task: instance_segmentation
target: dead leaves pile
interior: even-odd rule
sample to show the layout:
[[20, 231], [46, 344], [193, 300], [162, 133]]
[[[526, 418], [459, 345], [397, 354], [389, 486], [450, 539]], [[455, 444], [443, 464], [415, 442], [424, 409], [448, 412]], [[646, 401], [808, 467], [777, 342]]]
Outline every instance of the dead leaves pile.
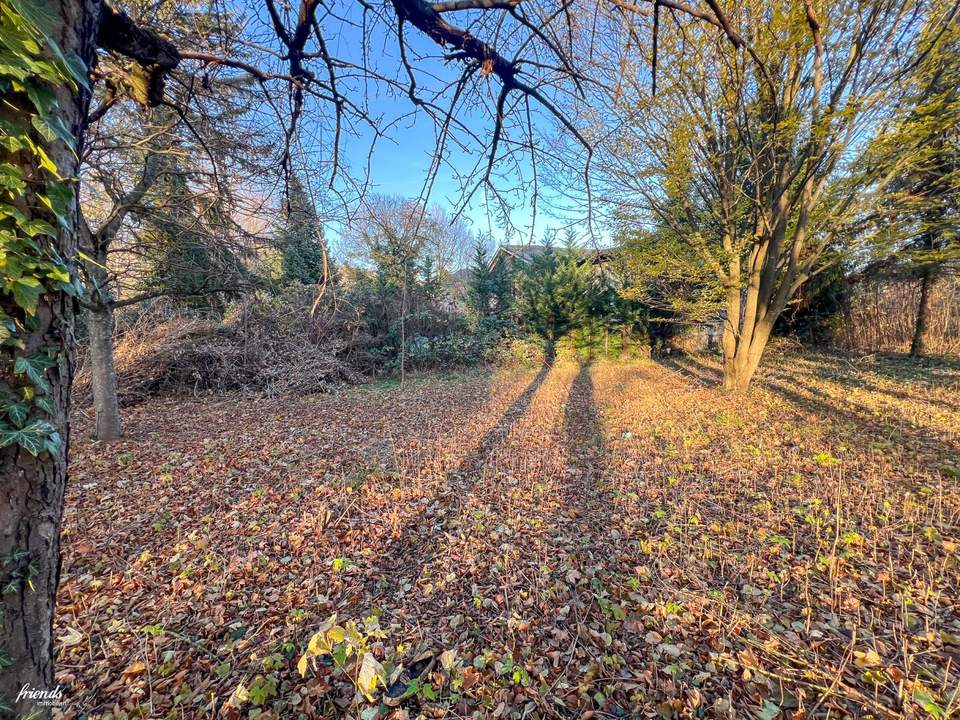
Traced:
[[[126, 441], [106, 448], [80, 439], [74, 447], [57, 630], [60, 681], [69, 687], [66, 717], [363, 717], [728, 717], [733, 718], [946, 717], [960, 706], [958, 579], [960, 372], [950, 366], [929, 368], [882, 360], [861, 366], [831, 355], [777, 358], [748, 398], [726, 398], [715, 388], [716, 362], [695, 358], [639, 363], [560, 364], [544, 371], [504, 371], [418, 379], [405, 388], [372, 386], [330, 396], [242, 403], [235, 399], [152, 402], [129, 411]], [[381, 704], [384, 691], [402, 677], [405, 693], [397, 709]], [[415, 679], [403, 673], [424, 656], [436, 659]]]

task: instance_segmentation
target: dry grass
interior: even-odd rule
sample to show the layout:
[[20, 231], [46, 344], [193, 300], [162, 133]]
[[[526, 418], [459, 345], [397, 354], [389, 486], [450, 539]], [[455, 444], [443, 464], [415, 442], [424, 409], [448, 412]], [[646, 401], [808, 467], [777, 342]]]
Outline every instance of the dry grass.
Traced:
[[[105, 449], [80, 439], [75, 448], [57, 632], [61, 678], [70, 684], [71, 716], [220, 717], [576, 717], [947, 717], [960, 706], [958, 583], [960, 369], [880, 359], [866, 363], [825, 356], [775, 358], [748, 398], [725, 397], [715, 386], [716, 362], [696, 358], [474, 374], [417, 380], [403, 390], [386, 384], [296, 400], [153, 402], [131, 410], [128, 440]], [[386, 665], [408, 661], [423, 647], [451, 651], [402, 709], [390, 711], [355, 696], [355, 672], [321, 663], [302, 679], [295, 665], [315, 628], [335, 611], [341, 622], [377, 614], [386, 637], [364, 637], [365, 649]]]

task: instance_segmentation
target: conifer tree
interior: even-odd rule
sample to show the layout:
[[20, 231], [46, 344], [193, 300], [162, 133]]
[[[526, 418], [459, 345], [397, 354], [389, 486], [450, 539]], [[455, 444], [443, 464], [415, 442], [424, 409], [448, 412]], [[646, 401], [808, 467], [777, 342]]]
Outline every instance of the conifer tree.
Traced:
[[291, 176], [287, 201], [285, 205], [283, 225], [278, 234], [277, 242], [281, 255], [281, 278], [286, 283], [297, 282], [305, 284], [317, 284], [324, 280], [325, 274], [330, 275], [329, 261], [321, 224], [312, 200], [301, 180], [296, 176]]

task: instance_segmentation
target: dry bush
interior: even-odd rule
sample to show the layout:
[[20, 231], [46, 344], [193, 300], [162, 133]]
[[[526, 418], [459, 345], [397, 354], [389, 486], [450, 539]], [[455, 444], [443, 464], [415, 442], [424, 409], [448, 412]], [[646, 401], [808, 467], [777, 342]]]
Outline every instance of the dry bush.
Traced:
[[[263, 294], [249, 295], [230, 306], [222, 320], [201, 316], [163, 300], [118, 315], [115, 355], [121, 401], [127, 404], [163, 394], [238, 391], [272, 395], [324, 392], [337, 383], [362, 381], [364, 375], [355, 369], [359, 328], [349, 309], [339, 305], [331, 297], [320, 302], [314, 313], [315, 287], [288, 288], [280, 297]], [[90, 400], [90, 376], [83, 350], [75, 385], [75, 395], [80, 404]]]
[[[851, 299], [851, 308], [839, 334], [839, 342], [847, 348], [873, 352], [909, 352], [914, 331], [920, 290], [919, 280], [901, 280], [897, 281], [875, 281], [859, 285]], [[942, 355], [960, 355], [960, 278], [946, 278], [937, 282], [932, 291], [929, 319], [926, 336], [926, 345], [928, 353]]]

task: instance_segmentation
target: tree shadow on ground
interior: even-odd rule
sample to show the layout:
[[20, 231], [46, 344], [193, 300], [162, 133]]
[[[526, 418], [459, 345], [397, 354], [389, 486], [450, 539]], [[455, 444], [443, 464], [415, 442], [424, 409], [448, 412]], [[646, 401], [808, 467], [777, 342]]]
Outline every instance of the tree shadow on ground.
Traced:
[[[814, 414], [818, 420], [836, 429], [843, 440], [862, 444], [865, 435], [909, 454], [918, 448], [925, 448], [932, 454], [945, 460], [960, 450], [954, 440], [930, 428], [899, 423], [894, 427], [871, 413], [853, 406], [847, 401], [830, 396], [821, 388], [785, 368], [774, 365], [765, 367], [755, 380], [754, 386], [776, 394], [800, 410]], [[717, 385], [722, 381], [722, 375], [718, 369], [704, 365], [692, 354], [676, 358], [659, 358], [657, 363], [685, 377], [703, 383]], [[846, 386], [856, 385], [855, 377], [851, 374], [846, 379]], [[829, 379], [845, 385], [841, 379], [832, 375]], [[900, 399], [921, 399], [908, 397]]]
[[[583, 363], [569, 390], [563, 418], [563, 435], [567, 453], [567, 467], [577, 478], [577, 483], [565, 482], [565, 497], [570, 503], [602, 501], [606, 506], [608, 504], [596, 482], [601, 479], [606, 468], [605, 436], [596, 402], [594, 385], [590, 373], [591, 363]], [[579, 499], [576, 495], [577, 491], [583, 494]]]
[[908, 424], [899, 416], [896, 424], [870, 413], [849, 406], [843, 407], [841, 401], [828, 395], [818, 387], [794, 378], [787, 379], [766, 377], [763, 383], [764, 388], [779, 395], [796, 407], [812, 412], [822, 420], [840, 431], [842, 439], [862, 445], [864, 435], [876, 441], [896, 448], [910, 455], [920, 448], [925, 448], [933, 455], [946, 459], [957, 453], [960, 449], [954, 441], [930, 428]]
[[702, 364], [689, 354], [680, 356], [659, 356], [654, 358], [654, 362], [687, 378], [708, 386], [714, 386], [722, 383], [722, 373], [718, 370]]
[[[916, 359], [906, 355], [883, 355], [869, 361], [864, 360], [854, 361], [842, 354], [834, 353], [816, 354], [816, 359], [822, 361], [812, 372], [815, 376], [829, 382], [833, 382], [848, 389], [859, 389], [896, 399], [911, 402], [930, 402], [927, 392], [947, 389], [960, 384], [960, 362], [947, 358]], [[954, 410], [960, 410], [960, 402], [941, 397], [936, 402]], [[898, 384], [895, 388], [882, 384], [883, 380]], [[933, 370], [939, 371], [941, 377], [937, 377]]]
[[417, 514], [410, 518], [399, 537], [387, 543], [367, 574], [366, 584], [386, 585], [389, 577], [403, 577], [415, 582], [443, 551], [443, 540], [448, 520], [463, 515], [472, 487], [479, 479], [477, 473], [487, 455], [507, 437], [527, 411], [551, 369], [551, 365], [545, 363], [534, 378], [516, 397], [498, 420], [441, 480], [441, 490], [434, 498], [441, 504], [448, 504], [449, 511], [442, 519]]
[[559, 500], [557, 524], [578, 549], [578, 563], [596, 566], [606, 565], [604, 558], [609, 555], [614, 501], [607, 484], [608, 460], [605, 432], [596, 400], [591, 371], [592, 364], [586, 361], [581, 367], [569, 390], [563, 418], [563, 439], [567, 455]]

